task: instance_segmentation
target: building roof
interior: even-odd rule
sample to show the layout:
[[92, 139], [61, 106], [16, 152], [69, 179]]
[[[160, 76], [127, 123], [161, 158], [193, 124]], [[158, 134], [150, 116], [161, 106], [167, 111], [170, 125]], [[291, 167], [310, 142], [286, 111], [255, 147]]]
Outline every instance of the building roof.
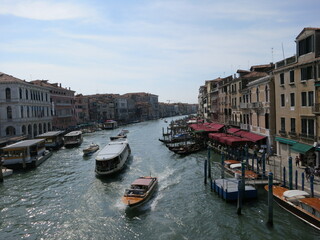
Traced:
[[27, 81], [22, 80], [7, 74], [0, 72], [0, 82], [11, 83], [24, 83]]
[[319, 31], [320, 29], [320, 28], [316, 28], [309, 27], [305, 28], [300, 32], [296, 38], [297, 40], [304, 32], [309, 30], [310, 31]]

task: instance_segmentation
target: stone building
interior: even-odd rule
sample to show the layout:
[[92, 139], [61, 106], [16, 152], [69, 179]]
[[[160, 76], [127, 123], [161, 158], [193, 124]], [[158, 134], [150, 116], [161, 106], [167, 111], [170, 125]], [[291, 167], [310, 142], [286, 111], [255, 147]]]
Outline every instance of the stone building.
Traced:
[[77, 125], [75, 109], [75, 100], [74, 91], [69, 88], [62, 88], [61, 84], [55, 83], [52, 84], [47, 81], [49, 80], [36, 80], [30, 82], [36, 85], [48, 88], [50, 92], [50, 99], [53, 119], [52, 120], [52, 126], [53, 130], [64, 130], [68, 129], [73, 128]]
[[32, 138], [39, 134], [52, 130], [52, 107], [50, 101], [51, 95], [49, 87], [35, 85], [31, 83], [14, 77], [4, 73], [0, 73], [0, 137], [15, 136], [20, 136], [24, 135], [29, 138]]
[[75, 111], [77, 124], [83, 124], [88, 123], [90, 122], [89, 107], [89, 98], [86, 96], [81, 95], [83, 94], [79, 94], [75, 96]]
[[285, 59], [276, 63], [276, 69], [274, 70], [275, 88], [276, 131], [277, 150], [277, 154], [282, 156], [282, 158], [294, 157], [299, 155], [303, 165], [312, 165], [319, 166], [319, 150], [318, 146], [320, 133], [319, 123], [320, 110], [319, 112], [320, 63], [320, 28], [304, 28], [296, 38], [296, 55]]

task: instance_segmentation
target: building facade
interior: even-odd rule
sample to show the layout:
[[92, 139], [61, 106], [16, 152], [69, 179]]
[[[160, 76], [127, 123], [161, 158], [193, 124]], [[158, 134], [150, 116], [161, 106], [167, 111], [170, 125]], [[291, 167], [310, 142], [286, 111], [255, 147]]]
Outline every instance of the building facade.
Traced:
[[52, 110], [50, 100], [51, 96], [50, 91], [47, 87], [38, 86], [4, 73], [0, 73], [0, 137], [16, 136], [20, 136], [24, 135], [28, 138], [32, 138], [39, 134], [52, 130]]

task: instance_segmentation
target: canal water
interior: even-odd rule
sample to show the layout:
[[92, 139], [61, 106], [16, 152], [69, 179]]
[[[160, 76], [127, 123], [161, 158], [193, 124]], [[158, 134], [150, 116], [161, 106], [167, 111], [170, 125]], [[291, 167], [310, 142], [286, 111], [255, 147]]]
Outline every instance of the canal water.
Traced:
[[[16, 173], [4, 181], [0, 186], [0, 239], [157, 239], [294, 239], [319, 239], [319, 232], [305, 224], [274, 204], [274, 227], [268, 227], [266, 223], [267, 217], [267, 196], [263, 189], [259, 189], [259, 199], [243, 204], [242, 215], [238, 216], [236, 212], [236, 204], [227, 203], [221, 199], [204, 184], [203, 172], [204, 160], [208, 155], [205, 151], [182, 157], [169, 151], [158, 139], [162, 137], [162, 129], [169, 125], [162, 120], [157, 120], [124, 126], [129, 130], [128, 138], [132, 151], [132, 156], [125, 170], [115, 177], [107, 179], [97, 178], [94, 172], [96, 153], [89, 157], [83, 158], [82, 149], [93, 142], [97, 143], [102, 147], [109, 142], [109, 137], [114, 135], [121, 129], [113, 130], [106, 130], [84, 135], [84, 142], [79, 148], [67, 149], [61, 149], [53, 153], [52, 157], [34, 170]], [[121, 202], [121, 196], [132, 181], [138, 177], [150, 174], [159, 178], [159, 185], [158, 190], [152, 199], [145, 204], [136, 209], [126, 209]], [[215, 155], [212, 163], [213, 177], [220, 177], [220, 171], [216, 166], [220, 159]]]

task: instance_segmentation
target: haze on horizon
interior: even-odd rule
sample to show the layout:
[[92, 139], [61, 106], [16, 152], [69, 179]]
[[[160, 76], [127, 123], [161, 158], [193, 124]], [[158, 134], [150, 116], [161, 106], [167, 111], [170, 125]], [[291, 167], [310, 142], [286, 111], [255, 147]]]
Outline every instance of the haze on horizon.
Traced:
[[63, 87], [69, 87], [78, 94], [146, 92], [158, 95], [161, 102], [174, 102], [197, 103], [198, 89], [205, 81], [234, 74], [239, 69], [249, 70], [250, 66], [276, 62], [295, 54], [295, 39], [304, 27], [319, 27], [319, 17], [320, 1], [307, 0], [265, 1], [248, 1], [172, 0], [137, 1], [85, 0], [0, 0], [0, 71], [18, 78], [28, 80], [45, 79], [52, 83], [61, 83]]

